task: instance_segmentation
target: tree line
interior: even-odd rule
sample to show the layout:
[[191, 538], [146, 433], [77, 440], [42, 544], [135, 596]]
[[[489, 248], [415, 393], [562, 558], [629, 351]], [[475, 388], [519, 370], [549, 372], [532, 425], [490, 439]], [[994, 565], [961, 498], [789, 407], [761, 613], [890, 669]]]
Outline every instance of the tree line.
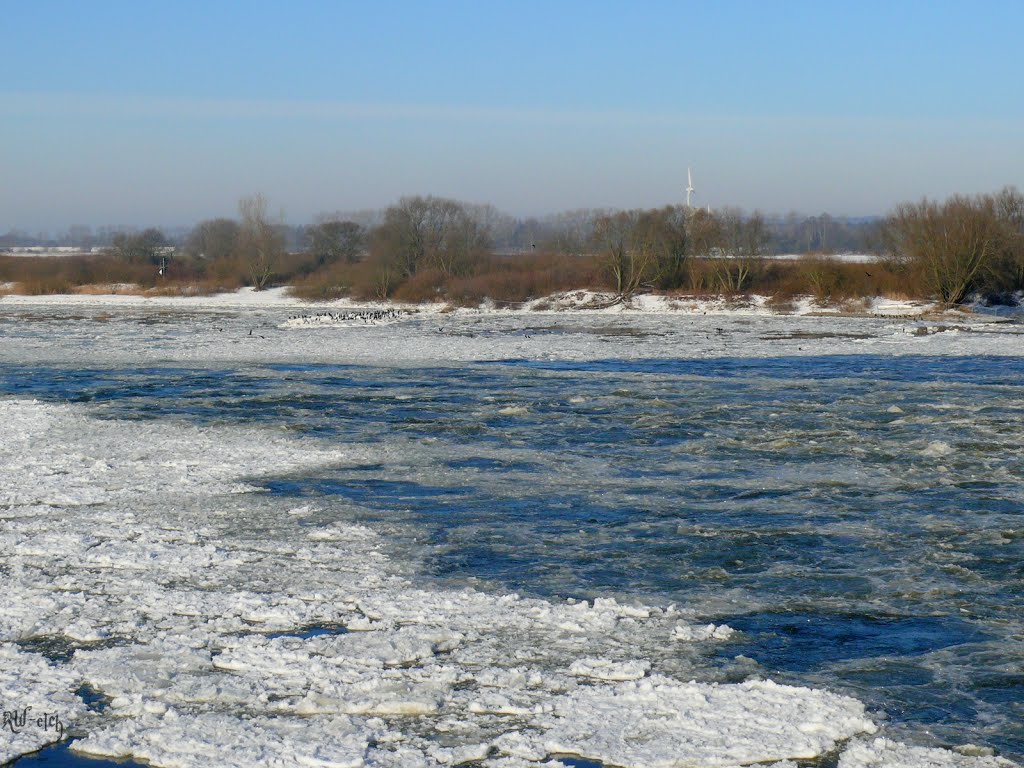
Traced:
[[[93, 257], [41, 260], [0, 258], [0, 282], [21, 282], [32, 292], [60, 291], [88, 282], [130, 282], [151, 289], [208, 291], [290, 284], [293, 294], [317, 300], [334, 298], [423, 300], [442, 299], [457, 303], [526, 301], [560, 290], [591, 288], [606, 290], [619, 302], [645, 291], [732, 294], [756, 292], [782, 297], [811, 294], [823, 303], [863, 295], [931, 296], [947, 307], [974, 293], [1005, 297], [1024, 289], [1024, 196], [1010, 186], [998, 193], [901, 204], [886, 218], [852, 224], [826, 216], [773, 220], [735, 208], [696, 209], [678, 205], [652, 209], [574, 211], [549, 220], [514, 220], [493, 208], [434, 196], [406, 196], [383, 211], [354, 217], [331, 213], [298, 230], [285, 224], [283, 214], [273, 214], [266, 198], [257, 194], [239, 200], [238, 217], [203, 220], [176, 244], [157, 229], [112, 233], [109, 245]], [[859, 232], [861, 250], [874, 252], [878, 259], [867, 268], [828, 257], [828, 245], [850, 237], [851, 226]], [[821, 246], [816, 256], [788, 260], [768, 259], [796, 241]]]
[[[772, 253], [789, 254], [818, 253], [855, 253], [869, 250], [876, 241], [880, 217], [847, 218], [831, 216], [827, 213], [809, 216], [791, 212], [783, 216], [764, 217], [768, 248]], [[585, 247], [594, 219], [613, 211], [607, 209], [575, 209], [540, 217], [515, 218], [491, 206], [462, 204], [482, 212], [495, 249], [500, 252], [522, 252], [537, 247], [560, 250], [579, 250]], [[0, 234], [0, 249], [31, 246], [56, 248], [71, 247], [88, 251], [112, 247], [119, 238], [140, 233], [140, 228], [107, 225], [96, 228], [84, 225], [73, 225], [60, 234], [38, 233], [32, 234], [16, 228]], [[364, 229], [371, 230], [383, 221], [386, 210], [369, 209], [361, 211], [342, 211], [320, 214], [312, 224], [329, 220], [354, 222]], [[280, 231], [290, 251], [302, 250], [308, 244], [309, 226], [280, 223]], [[168, 245], [181, 247], [195, 231], [193, 227], [158, 228]]]

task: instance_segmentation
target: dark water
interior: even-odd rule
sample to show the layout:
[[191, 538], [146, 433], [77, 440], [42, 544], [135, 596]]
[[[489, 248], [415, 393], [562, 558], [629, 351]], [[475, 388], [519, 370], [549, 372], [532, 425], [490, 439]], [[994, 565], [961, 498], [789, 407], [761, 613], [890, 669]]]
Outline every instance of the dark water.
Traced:
[[18, 768], [84, 768], [143, 768], [145, 764], [127, 760], [94, 759], [89, 757], [76, 754], [69, 749], [70, 742], [66, 741], [45, 748], [35, 753], [20, 758], [9, 764]]
[[279, 496], [308, 498], [349, 518], [415, 523], [435, 577], [460, 582], [472, 577], [502, 590], [585, 598], [606, 595], [693, 606], [705, 620], [727, 623], [740, 632], [717, 650], [725, 658], [743, 654], [776, 679], [845, 690], [887, 713], [895, 726], [938, 744], [976, 743], [1024, 756], [1024, 457], [1024, 362], [1017, 358], [901, 358], [865, 357], [566, 362], [501, 361], [431, 369], [306, 366], [114, 369], [9, 367], [0, 372], [0, 393], [90, 404], [109, 418], [178, 419], [207, 424], [261, 423], [340, 444], [386, 449], [372, 462], [273, 479], [265, 487]]

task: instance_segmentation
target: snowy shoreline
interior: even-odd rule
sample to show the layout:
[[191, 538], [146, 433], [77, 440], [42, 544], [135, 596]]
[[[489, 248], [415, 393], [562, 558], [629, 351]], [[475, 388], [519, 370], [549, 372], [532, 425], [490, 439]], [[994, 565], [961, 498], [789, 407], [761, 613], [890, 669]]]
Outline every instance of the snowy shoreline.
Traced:
[[88, 293], [29, 295], [16, 293], [0, 294], [0, 306], [44, 306], [59, 307], [90, 306], [134, 308], [141, 307], [179, 308], [193, 310], [214, 309], [296, 309], [346, 311], [352, 309], [398, 310], [424, 314], [472, 313], [504, 314], [525, 313], [549, 313], [578, 310], [594, 313], [707, 313], [720, 314], [755, 313], [796, 315], [819, 314], [850, 314], [860, 316], [919, 316], [935, 314], [933, 302], [876, 298], [865, 300], [857, 310], [848, 306], [819, 307], [808, 297], [798, 298], [782, 309], [772, 306], [767, 296], [753, 296], [741, 298], [640, 294], [625, 302], [617, 301], [613, 294], [584, 290], [568, 291], [506, 307], [487, 300], [479, 307], [454, 307], [444, 302], [413, 304], [390, 301], [359, 301], [348, 299], [329, 301], [311, 301], [289, 296], [286, 286], [259, 291], [247, 288], [232, 292], [201, 296], [170, 296], [133, 293]]
[[[247, 291], [210, 297], [147, 298], [136, 296], [7, 296], [0, 299], [0, 317], [10, 328], [0, 349], [0, 360], [16, 363], [59, 360], [97, 364], [237, 362], [440, 366], [448, 363], [509, 359], [574, 361], [620, 359], [791, 357], [877, 354], [943, 356], [1024, 356], [1021, 314], [951, 312], [933, 316], [926, 305], [878, 300], [869, 314], [829, 313], [804, 302], [799, 312], [778, 314], [757, 297], [743, 303], [714, 299], [669, 305], [660, 297], [636, 297], [631, 308], [620, 304], [598, 309], [556, 309], [548, 299], [544, 309], [449, 308], [441, 304], [414, 306], [349, 302], [307, 303], [284, 295], [283, 288], [259, 292]], [[401, 312], [385, 323], [345, 320], [344, 315]], [[560, 304], [566, 308], [594, 303], [595, 294], [575, 291]], [[32, 329], [48, 327], [47, 339]]]

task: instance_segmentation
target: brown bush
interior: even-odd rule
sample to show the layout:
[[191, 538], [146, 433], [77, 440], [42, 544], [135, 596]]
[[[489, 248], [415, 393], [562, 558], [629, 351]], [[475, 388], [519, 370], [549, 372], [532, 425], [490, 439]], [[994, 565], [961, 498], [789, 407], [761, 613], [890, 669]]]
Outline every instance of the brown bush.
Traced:
[[137, 295], [144, 293], [144, 291], [134, 284], [100, 283], [92, 283], [76, 286], [72, 289], [74, 294], [85, 295], [106, 295], [110, 294]]
[[492, 256], [480, 262], [472, 274], [465, 276], [448, 276], [442, 269], [427, 269], [405, 279], [384, 259], [374, 257], [358, 263], [334, 262], [293, 280], [289, 294], [309, 300], [330, 300], [345, 297], [361, 300], [393, 299], [413, 303], [443, 300], [457, 305], [477, 305], [487, 298], [502, 306], [520, 303], [561, 291], [587, 287], [606, 288], [595, 257], [575, 255], [542, 253], [508, 257]]
[[[471, 275], [450, 277], [438, 269], [422, 270], [404, 281], [386, 261], [373, 258], [354, 263], [338, 261], [316, 268], [313, 256], [293, 253], [281, 259], [273, 282], [290, 285], [290, 294], [308, 300], [331, 300], [350, 296], [353, 300], [445, 301], [459, 305], [477, 305], [487, 298], [500, 306], [514, 305], [574, 289], [612, 290], [598, 256], [544, 252], [513, 256], [491, 256], [481, 261]], [[198, 295], [235, 290], [251, 282], [245, 260], [230, 256], [211, 260], [182, 256], [171, 258], [166, 276], [160, 276], [154, 265], [130, 263], [109, 255], [89, 255], [59, 258], [0, 256], [0, 282], [17, 283], [16, 291], [35, 294], [77, 291], [88, 285], [101, 292], [116, 284], [131, 284], [141, 291], [166, 295]], [[852, 263], [820, 256], [796, 260], [761, 260], [742, 292], [773, 296], [780, 305], [800, 295], [812, 295], [820, 302], [839, 303], [861, 296], [920, 297], [927, 283], [912, 265], [891, 260], [866, 263]], [[720, 258], [687, 258], [684, 290], [691, 295], [722, 295]]]
[[72, 287], [70, 282], [66, 278], [61, 275], [51, 275], [47, 276], [36, 277], [21, 281], [17, 281], [16, 285], [19, 293], [26, 295], [35, 295], [58, 294], [69, 293]]
[[225, 290], [235, 290], [249, 284], [250, 280], [247, 265], [243, 259], [237, 256], [233, 256], [225, 258], [200, 262], [197, 266], [198, 278], [220, 286]]
[[225, 292], [223, 287], [214, 282], [208, 281], [192, 281], [190, 282], [169, 282], [156, 286], [145, 291], [146, 296], [207, 296]]
[[563, 291], [584, 288], [607, 288], [606, 282], [600, 265], [594, 257], [560, 254], [531, 254], [526, 256], [504, 257], [493, 257], [484, 264], [475, 276], [450, 281], [445, 292], [447, 300], [464, 305], [478, 304], [486, 298], [501, 306], [517, 304]]
[[420, 271], [400, 284], [394, 291], [392, 295], [396, 301], [412, 303], [423, 303], [443, 300], [447, 298], [446, 290], [447, 280], [445, 273], [438, 269], [426, 269]]
[[371, 300], [379, 298], [386, 298], [387, 294], [382, 297], [377, 295], [377, 288], [375, 266], [368, 262], [351, 263], [344, 261], [336, 261], [299, 277], [293, 281], [289, 289], [290, 295], [307, 300], [318, 301], [328, 301], [349, 297], [359, 300]]
[[113, 285], [133, 285], [144, 291], [158, 290], [168, 295], [189, 294], [203, 294], [226, 290], [234, 290], [246, 284], [246, 275], [231, 264], [214, 264], [188, 258], [170, 258], [166, 275], [160, 275], [157, 267], [150, 264], [126, 261], [109, 254], [60, 257], [22, 257], [0, 256], [0, 282], [16, 282], [18, 292], [35, 295], [41, 294], [78, 292], [85, 286], [94, 286], [89, 290], [94, 293], [107, 292]]

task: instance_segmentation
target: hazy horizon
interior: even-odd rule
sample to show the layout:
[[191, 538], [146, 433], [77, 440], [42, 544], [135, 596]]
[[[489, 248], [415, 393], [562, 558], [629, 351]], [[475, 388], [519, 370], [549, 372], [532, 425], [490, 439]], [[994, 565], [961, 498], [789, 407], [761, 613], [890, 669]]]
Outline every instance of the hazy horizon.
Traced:
[[[203, 216], [193, 221], [177, 222], [148, 221], [135, 223], [117, 222], [75, 222], [55, 227], [34, 229], [21, 226], [0, 227], [0, 235], [13, 234], [36, 240], [60, 241], [76, 234], [73, 230], [85, 229], [92, 238], [119, 233], [139, 232], [145, 229], [154, 228], [171, 237], [186, 235], [203, 221], [216, 218], [239, 219], [236, 206], [222, 212]], [[383, 216], [386, 207], [372, 209], [352, 210], [318, 211], [306, 218], [296, 219], [286, 216], [282, 223], [287, 227], [300, 228], [324, 219], [351, 220], [368, 227], [376, 225], [365, 223]], [[759, 213], [769, 222], [783, 221], [794, 213], [801, 221], [823, 215], [831, 216], [835, 221], [864, 222], [883, 219], [884, 215], [847, 216], [826, 211], [814, 213], [805, 211], [765, 212], [758, 209], [741, 209], [747, 214]], [[544, 223], [565, 216], [586, 212], [629, 210], [612, 206], [596, 208], [572, 208], [536, 214], [517, 215], [497, 208], [497, 213], [506, 215], [517, 221], [535, 220]], [[661, 204], [653, 203], [650, 207], [659, 208], [665, 205], [682, 204], [678, 201], [669, 201]], [[472, 205], [478, 201], [460, 200], [458, 202]], [[725, 208], [736, 207], [725, 204]]]
[[327, 211], [383, 208], [405, 195], [430, 194], [492, 205], [516, 217], [537, 216], [581, 208], [645, 208], [684, 200], [687, 168], [694, 170], [694, 205], [857, 217], [883, 215], [900, 201], [994, 191], [1024, 181], [1024, 154], [1018, 149], [1024, 108], [1013, 96], [1016, 76], [1015, 35], [1024, 19], [1021, 3], [865, 3], [839, 8], [811, 2], [691, 4], [675, 3], [380, 3], [255, 3], [243, 9], [192, 2], [152, 8], [118, 1], [89, 5], [46, 1], [7, 9], [5, 67], [0, 77], [0, 230], [58, 233], [73, 225], [188, 226], [202, 219], [235, 215], [238, 198], [260, 191], [294, 225]]

